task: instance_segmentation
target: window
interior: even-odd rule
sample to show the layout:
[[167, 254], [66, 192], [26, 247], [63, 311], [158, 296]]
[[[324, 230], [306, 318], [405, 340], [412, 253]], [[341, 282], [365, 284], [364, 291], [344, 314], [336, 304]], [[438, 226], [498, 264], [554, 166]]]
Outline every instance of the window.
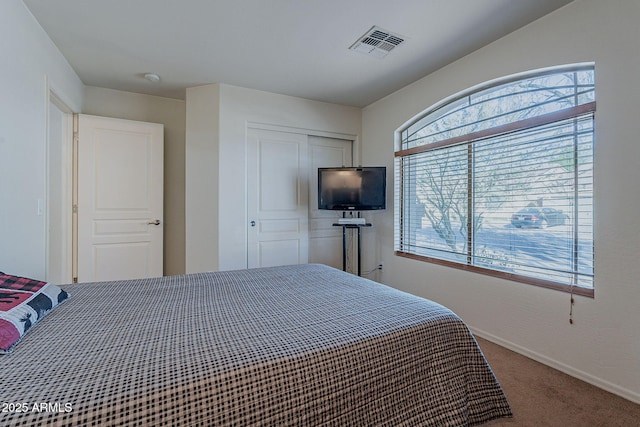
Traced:
[[523, 282], [592, 296], [594, 271], [593, 228], [593, 163], [595, 94], [593, 65], [580, 65], [522, 75], [474, 90], [429, 110], [400, 130], [399, 146], [395, 154], [395, 246], [396, 254]]

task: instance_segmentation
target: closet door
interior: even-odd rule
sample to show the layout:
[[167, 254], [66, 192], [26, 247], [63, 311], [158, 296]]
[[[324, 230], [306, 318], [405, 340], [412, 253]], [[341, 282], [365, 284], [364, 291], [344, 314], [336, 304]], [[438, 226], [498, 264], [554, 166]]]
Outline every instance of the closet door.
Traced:
[[303, 134], [249, 128], [247, 140], [247, 228], [247, 261], [248, 268], [307, 263], [309, 242], [308, 231], [308, 149], [307, 136]]
[[332, 226], [340, 216], [342, 212], [318, 210], [318, 200], [317, 191], [318, 187], [317, 176], [317, 169], [321, 167], [333, 167], [352, 166], [352, 155], [353, 145], [352, 141], [348, 140], [315, 136], [309, 136], [309, 250], [309, 262], [326, 264], [342, 270], [342, 228]]

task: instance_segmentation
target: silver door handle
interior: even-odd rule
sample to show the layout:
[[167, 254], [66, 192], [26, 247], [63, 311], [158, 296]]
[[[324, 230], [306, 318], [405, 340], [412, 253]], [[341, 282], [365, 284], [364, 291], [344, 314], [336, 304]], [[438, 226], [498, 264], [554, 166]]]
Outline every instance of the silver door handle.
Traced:
[[158, 219], [155, 220], [147, 223], [150, 225], [160, 225], [160, 220]]

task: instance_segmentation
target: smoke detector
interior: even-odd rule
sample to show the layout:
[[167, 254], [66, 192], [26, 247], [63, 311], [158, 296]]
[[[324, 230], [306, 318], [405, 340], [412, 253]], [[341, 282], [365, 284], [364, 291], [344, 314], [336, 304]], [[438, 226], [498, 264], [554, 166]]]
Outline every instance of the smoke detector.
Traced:
[[405, 37], [388, 31], [376, 26], [374, 26], [368, 31], [353, 44], [348, 49], [379, 58], [383, 58], [392, 50], [404, 42]]
[[160, 76], [154, 73], [146, 73], [144, 76], [145, 79], [153, 83], [157, 83], [160, 82]]

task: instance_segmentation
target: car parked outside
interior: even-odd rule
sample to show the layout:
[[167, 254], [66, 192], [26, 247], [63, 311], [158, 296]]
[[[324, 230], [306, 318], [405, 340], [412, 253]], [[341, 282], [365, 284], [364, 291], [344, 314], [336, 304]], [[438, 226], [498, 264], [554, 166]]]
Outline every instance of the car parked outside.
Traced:
[[511, 216], [511, 224], [518, 228], [524, 227], [541, 228], [545, 228], [548, 226], [564, 225], [568, 219], [568, 215], [565, 214], [560, 210], [552, 208], [528, 207], [518, 211]]

